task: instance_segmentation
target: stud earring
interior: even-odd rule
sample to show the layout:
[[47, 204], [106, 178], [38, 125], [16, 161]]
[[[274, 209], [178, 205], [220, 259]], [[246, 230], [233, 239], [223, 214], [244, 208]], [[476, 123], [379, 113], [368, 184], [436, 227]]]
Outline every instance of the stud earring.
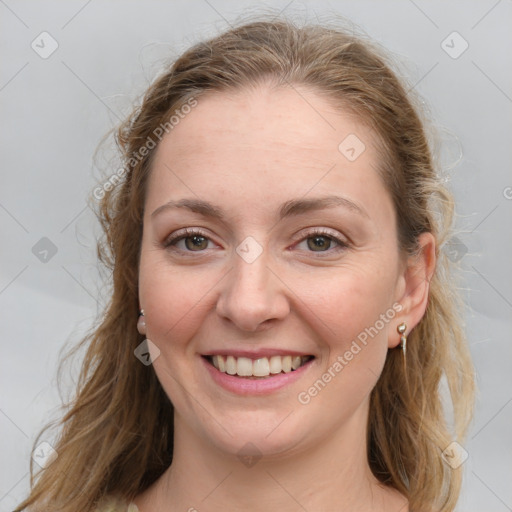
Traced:
[[403, 322], [397, 326], [397, 331], [400, 335], [400, 347], [402, 348], [403, 354], [404, 360], [406, 356], [407, 335], [406, 337], [405, 332], [407, 328], [407, 326], [405, 322]]
[[139, 312], [137, 324], [137, 328], [138, 332], [142, 335], [146, 335], [146, 324], [145, 320], [144, 311], [142, 308]]

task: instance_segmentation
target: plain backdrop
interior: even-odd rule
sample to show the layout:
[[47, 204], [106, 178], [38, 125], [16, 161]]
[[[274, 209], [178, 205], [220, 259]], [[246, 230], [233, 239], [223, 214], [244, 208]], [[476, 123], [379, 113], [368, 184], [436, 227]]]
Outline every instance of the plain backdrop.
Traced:
[[[214, 0], [166, 1], [26, 1], [0, 0], [0, 101], [1, 109], [0, 226], [1, 230], [0, 307], [2, 328], [0, 424], [1, 437], [0, 512], [9, 512], [28, 491], [32, 443], [43, 424], [58, 416], [57, 365], [62, 348], [78, 341], [102, 308], [101, 287], [95, 260], [96, 220], [86, 202], [99, 177], [95, 164], [107, 162], [105, 154], [94, 162], [93, 156], [102, 136], [122, 119], [165, 62], [179, 54], [192, 43], [218, 32], [242, 15], [267, 11], [270, 7], [289, 16], [313, 21], [336, 14], [348, 18], [390, 51], [406, 66], [408, 80], [429, 106], [444, 147], [440, 158], [457, 201], [457, 237], [451, 241], [450, 255], [462, 263], [468, 336], [476, 367], [479, 391], [476, 415], [465, 448], [469, 457], [463, 465], [465, 480], [459, 511], [503, 512], [512, 510], [512, 368], [512, 258], [512, 65], [512, 4], [511, 0], [453, 1], [400, 0], [388, 1], [281, 1], [271, 2]], [[63, 396], [69, 396], [76, 366], [65, 381]]]

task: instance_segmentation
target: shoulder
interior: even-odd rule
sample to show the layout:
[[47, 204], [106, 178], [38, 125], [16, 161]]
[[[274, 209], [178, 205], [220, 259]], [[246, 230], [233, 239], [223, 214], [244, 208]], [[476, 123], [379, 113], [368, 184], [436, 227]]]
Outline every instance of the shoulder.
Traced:
[[139, 510], [135, 504], [122, 499], [115, 496], [106, 496], [100, 500], [94, 512], [139, 512]]

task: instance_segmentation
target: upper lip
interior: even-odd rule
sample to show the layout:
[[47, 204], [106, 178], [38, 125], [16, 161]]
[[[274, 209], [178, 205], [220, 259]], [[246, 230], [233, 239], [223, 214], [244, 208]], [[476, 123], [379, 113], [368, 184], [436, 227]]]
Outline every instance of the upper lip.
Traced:
[[264, 348], [259, 349], [224, 349], [210, 350], [200, 355], [208, 357], [217, 355], [239, 357], [244, 357], [252, 359], [257, 359], [265, 357], [269, 357], [278, 355], [283, 356], [289, 355], [294, 356], [313, 356], [311, 352], [300, 351], [288, 349]]

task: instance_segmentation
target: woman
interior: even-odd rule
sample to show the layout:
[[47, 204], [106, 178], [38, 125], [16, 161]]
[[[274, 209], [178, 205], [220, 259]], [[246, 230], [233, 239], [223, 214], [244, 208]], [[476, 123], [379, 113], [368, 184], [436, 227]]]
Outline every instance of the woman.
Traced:
[[[103, 511], [329, 510], [344, 511], [452, 511], [459, 495], [462, 469], [446, 463], [444, 452], [454, 440], [462, 442], [472, 411], [473, 373], [448, 260], [440, 249], [450, 235], [453, 202], [436, 173], [422, 122], [408, 94], [383, 57], [369, 43], [339, 30], [318, 26], [297, 27], [287, 22], [262, 20], [236, 27], [185, 52], [148, 90], [142, 104], [117, 132], [124, 168], [101, 188], [101, 221], [107, 238], [99, 253], [113, 271], [113, 296], [99, 327], [91, 334], [76, 398], [62, 422], [62, 434], [55, 447], [58, 456], [39, 476], [28, 499], [16, 510]], [[454, 420], [453, 430], [446, 423], [439, 388], [443, 375], [450, 389]]]

